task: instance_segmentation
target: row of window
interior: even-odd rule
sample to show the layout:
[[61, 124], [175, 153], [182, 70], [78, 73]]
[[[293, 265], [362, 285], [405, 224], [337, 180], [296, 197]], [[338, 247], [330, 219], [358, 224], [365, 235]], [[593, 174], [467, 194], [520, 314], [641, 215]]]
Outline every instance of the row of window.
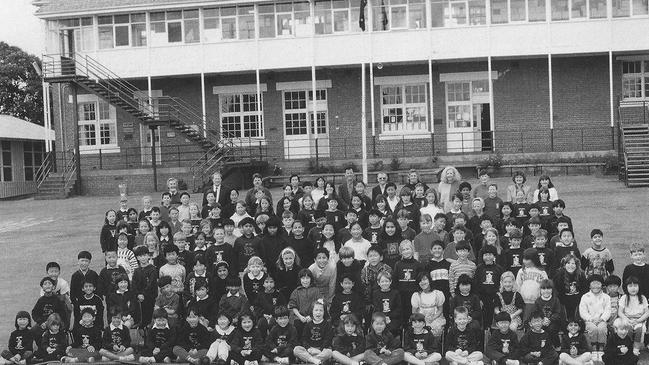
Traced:
[[634, 61], [630, 62], [623, 62], [623, 76], [622, 81], [623, 99], [649, 99], [649, 61]]
[[[301, 1], [182, 10], [64, 19], [52, 24], [61, 28], [74, 29], [77, 49], [85, 51], [99, 49], [131, 47], [155, 46], [180, 43], [215, 42], [226, 40], [286, 37], [305, 37], [317, 34], [351, 33], [361, 31], [359, 24], [360, 11], [359, 2], [352, 0], [324, 0], [315, 2], [312, 10], [309, 2]], [[426, 28], [429, 15], [431, 27], [446, 27], [524, 22], [557, 21], [608, 18], [607, 0], [490, 0], [488, 15], [486, 0], [371, 0], [364, 10], [368, 30], [379, 31]], [[611, 0], [612, 18], [649, 15], [649, 0]], [[426, 10], [426, 1], [430, 1], [430, 15]]]
[[[44, 154], [44, 143], [39, 141], [24, 141], [26, 142], [21, 142], [23, 146], [24, 175], [25, 181], [34, 181], [36, 172], [43, 162]], [[11, 142], [6, 140], [0, 142], [0, 181], [7, 182], [13, 181], [14, 177], [14, 167], [12, 164], [12, 157]]]

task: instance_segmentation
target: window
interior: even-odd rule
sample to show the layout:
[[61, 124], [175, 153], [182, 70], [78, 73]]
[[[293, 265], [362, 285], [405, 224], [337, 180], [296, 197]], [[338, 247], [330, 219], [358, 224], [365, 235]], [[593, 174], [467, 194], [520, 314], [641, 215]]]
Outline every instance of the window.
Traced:
[[[98, 16], [98, 37], [100, 49], [108, 49], [118, 47], [126, 47], [131, 46], [135, 47], [146, 46], [147, 42], [146, 27], [146, 16], [143, 12], [136, 14], [126, 14], [111, 16]], [[91, 34], [91, 26], [87, 30], [83, 29], [81, 30]], [[87, 22], [92, 25], [91, 21]]]
[[451, 129], [458, 128], [471, 127], [471, 111], [472, 107], [471, 100], [471, 93], [472, 89], [470, 80], [465, 82], [457, 82], [447, 83], [446, 87], [447, 93], [447, 103], [448, 113], [447, 118], [448, 124], [447, 128]]
[[44, 142], [23, 142], [24, 152], [24, 161], [25, 181], [34, 181], [35, 177], [35, 173], [41, 165], [43, 161]]
[[255, 25], [254, 6], [237, 6], [237, 17], [239, 33], [239, 39], [255, 39]]
[[221, 116], [221, 133], [224, 138], [264, 138], [263, 127], [263, 98], [258, 104], [256, 92], [251, 94], [246, 93], [238, 94], [223, 94], [219, 96]]
[[[162, 45], [172, 43], [195, 43], [200, 41], [200, 32], [199, 11], [196, 9], [184, 10], [150, 13], [151, 36], [153, 45]], [[215, 15], [207, 8], [205, 29], [216, 29], [214, 23]], [[218, 20], [218, 13], [215, 18]]]
[[552, 20], [556, 21], [557, 20], [569, 20], [569, 13], [568, 0], [551, 0], [551, 12]]
[[78, 103], [79, 125], [79, 141], [81, 150], [87, 150], [100, 149], [106, 147], [117, 147], [116, 117], [116, 113], [114, 108], [104, 101], [100, 99], [99, 101], [92, 101], [88, 100]]
[[[314, 21], [316, 34], [326, 34], [352, 32], [356, 32], [360, 31], [358, 20], [360, 12], [359, 2], [352, 0], [326, 0], [315, 2], [315, 17]], [[365, 10], [365, 15], [367, 15], [367, 6]]]
[[425, 132], [429, 130], [428, 124], [427, 95], [426, 84], [407, 84], [405, 85], [387, 85], [381, 87], [381, 103], [382, 129], [383, 133], [390, 133], [403, 132], [407, 133], [418, 132]]
[[133, 47], [139, 47], [147, 45], [146, 17], [144, 13], [130, 15], [131, 21], [131, 33], [132, 39], [131, 43]]
[[327, 93], [326, 89], [317, 89], [315, 104], [313, 98], [313, 91], [300, 90], [284, 91], [284, 111], [285, 133], [287, 136], [306, 135], [309, 127], [308, 133], [312, 134], [327, 134], [327, 128], [328, 109], [327, 98]]
[[371, 0], [372, 4], [373, 18], [373, 30], [377, 31], [395, 29], [417, 29], [426, 28], [426, 17], [425, 2], [422, 0]]
[[11, 142], [6, 140], [0, 142], [0, 181], [8, 182], [13, 180], [12, 154], [11, 149]]
[[612, 7], [613, 17], [626, 17], [630, 16], [630, 0], [612, 0]]
[[623, 98], [626, 99], [640, 99], [649, 98], [649, 60], [645, 60], [643, 61], [626, 61], [622, 63], [622, 70], [623, 76], [622, 80]]

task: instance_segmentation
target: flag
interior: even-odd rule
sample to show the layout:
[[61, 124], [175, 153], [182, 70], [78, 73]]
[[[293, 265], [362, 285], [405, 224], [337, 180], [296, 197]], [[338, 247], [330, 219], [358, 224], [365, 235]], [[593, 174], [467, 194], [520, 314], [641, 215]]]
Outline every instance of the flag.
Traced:
[[360, 0], [360, 5], [359, 22], [359, 26], [364, 32], [366, 28], [365, 21], [365, 8], [367, 4], [367, 0]]

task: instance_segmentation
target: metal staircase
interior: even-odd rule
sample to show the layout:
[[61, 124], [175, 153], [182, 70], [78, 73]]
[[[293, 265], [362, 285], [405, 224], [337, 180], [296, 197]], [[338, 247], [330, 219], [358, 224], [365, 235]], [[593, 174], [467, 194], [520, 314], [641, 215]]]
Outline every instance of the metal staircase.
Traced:
[[623, 150], [624, 164], [623, 174], [626, 186], [630, 187], [649, 186], [649, 124], [633, 124], [622, 127], [622, 134], [621, 132]]
[[240, 153], [235, 153], [235, 143], [236, 137], [231, 135], [221, 135], [217, 132], [204, 126], [215, 124], [209, 120], [204, 120], [202, 113], [181, 98], [168, 96], [148, 97], [147, 92], [139, 89], [132, 84], [116, 75], [106, 67], [90, 57], [78, 54], [71, 55], [43, 55], [43, 80], [52, 83], [74, 83], [89, 92], [95, 94], [114, 106], [118, 107], [135, 118], [144, 125], [152, 126], [167, 125], [181, 133], [201, 147], [205, 153], [189, 167], [193, 177], [194, 190], [201, 187], [206, 178], [226, 163], [245, 163], [247, 158]]
[[59, 152], [51, 151], [46, 154], [41, 165], [35, 173], [35, 179], [37, 183], [37, 193], [35, 196], [35, 200], [56, 199], [63, 199], [68, 197], [77, 188], [77, 156], [72, 152]]

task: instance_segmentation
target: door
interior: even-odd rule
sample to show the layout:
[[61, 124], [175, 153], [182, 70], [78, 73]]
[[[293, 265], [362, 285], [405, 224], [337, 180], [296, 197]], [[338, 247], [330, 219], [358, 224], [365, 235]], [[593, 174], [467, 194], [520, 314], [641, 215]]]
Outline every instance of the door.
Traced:
[[59, 33], [61, 56], [61, 69], [60, 71], [62, 75], [74, 75], [76, 72], [76, 68], [74, 60], [75, 58], [75, 29], [62, 29]]
[[[487, 147], [491, 148], [490, 118], [489, 117], [490, 106], [489, 99], [488, 84], [486, 80], [477, 80], [473, 81], [455, 81], [446, 83], [447, 111], [447, 152], [460, 153], [482, 151], [485, 134], [488, 134], [487, 141]], [[483, 134], [483, 128], [486, 124], [490, 126], [488, 127]]]
[[286, 159], [305, 159], [315, 157], [316, 155], [320, 158], [330, 156], [330, 150], [328, 134], [328, 124], [327, 93], [325, 89], [316, 90], [316, 102], [313, 101], [313, 95], [312, 91], [301, 90], [284, 92], [284, 130], [285, 134], [284, 143], [284, 155]]
[[[162, 90], [151, 90], [151, 94], [150, 107], [148, 106], [149, 102], [148, 92], [142, 91], [133, 96], [138, 100], [142, 110], [152, 114], [152, 118], [156, 120], [159, 110], [158, 97], [162, 97]], [[152, 159], [151, 151], [153, 134], [151, 128], [140, 123], [140, 133], [141, 159], [142, 165], [146, 166], [151, 165]], [[162, 159], [161, 156], [160, 133], [160, 127], [158, 126], [155, 130], [155, 142], [156, 146], [155, 150], [156, 156], [156, 164], [160, 164]]]

